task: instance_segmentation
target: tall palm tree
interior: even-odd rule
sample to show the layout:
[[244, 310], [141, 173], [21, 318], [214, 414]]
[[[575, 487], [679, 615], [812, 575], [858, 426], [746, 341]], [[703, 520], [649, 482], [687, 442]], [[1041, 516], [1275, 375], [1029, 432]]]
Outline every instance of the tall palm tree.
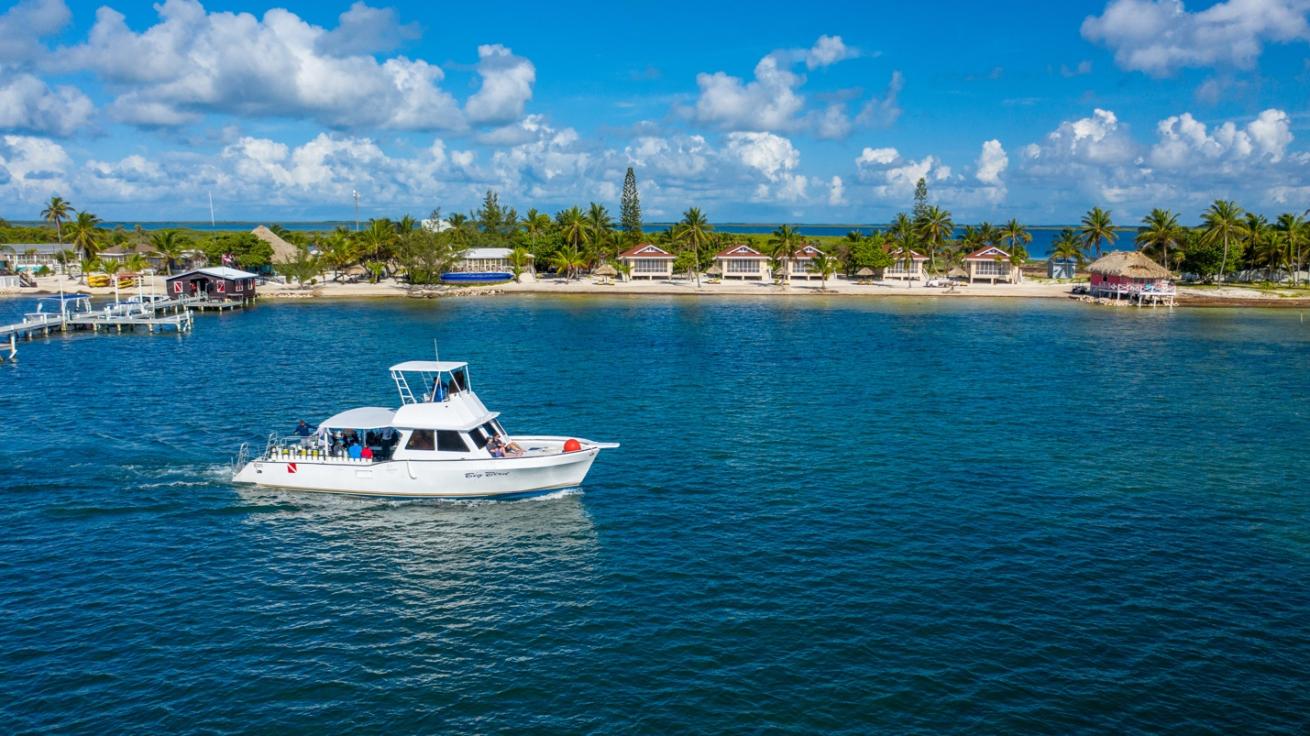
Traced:
[[167, 274], [172, 275], [174, 263], [180, 256], [184, 244], [176, 230], [164, 230], [156, 232], [150, 236], [150, 243], [153, 250], [164, 259]]
[[679, 241], [688, 246], [692, 249], [695, 264], [694, 269], [697, 288], [701, 288], [700, 267], [700, 251], [711, 239], [711, 234], [713, 227], [700, 209], [692, 207], [685, 211], [682, 219], [678, 224], [678, 229], [677, 233]]
[[1081, 220], [1082, 228], [1081, 233], [1088, 248], [1094, 248], [1097, 259], [1102, 255], [1102, 243], [1112, 244], [1116, 242], [1118, 235], [1114, 228], [1110, 212], [1094, 206]]
[[930, 273], [936, 273], [935, 257], [942, 249], [944, 244], [954, 233], [954, 224], [949, 211], [934, 205], [925, 208], [918, 223], [917, 234], [927, 248], [929, 261], [929, 269]]
[[[369, 227], [359, 234], [359, 238], [365, 257], [369, 262], [366, 266], [372, 275], [375, 284], [386, 270], [386, 261], [392, 257], [393, 250], [398, 238], [394, 223], [387, 218], [369, 220]], [[379, 264], [382, 268], [375, 268]]]
[[93, 214], [86, 211], [78, 212], [76, 217], [70, 224], [70, 243], [85, 255], [86, 259], [92, 259], [96, 256], [103, 232], [100, 228], [101, 219]]
[[1139, 250], [1156, 249], [1162, 254], [1162, 265], [1169, 269], [1169, 246], [1177, 246], [1182, 237], [1182, 228], [1179, 224], [1177, 215], [1168, 210], [1155, 208], [1143, 220], [1135, 239]]
[[1208, 243], [1223, 242], [1223, 259], [1220, 265], [1218, 280], [1223, 281], [1227, 265], [1230, 246], [1233, 239], [1247, 237], [1248, 231], [1242, 217], [1244, 211], [1232, 201], [1224, 200], [1216, 200], [1202, 216], [1202, 240]]
[[1059, 234], [1053, 242], [1052, 257], [1061, 260], [1072, 260], [1080, 265], [1086, 262], [1083, 248], [1073, 230], [1065, 227]]
[[590, 240], [596, 252], [596, 260], [615, 254], [603, 252], [604, 246], [611, 242], [614, 231], [614, 222], [605, 207], [595, 202], [591, 202], [586, 217], [587, 225], [590, 235]]
[[1302, 259], [1302, 246], [1306, 243], [1309, 228], [1303, 216], [1291, 213], [1284, 213], [1278, 217], [1276, 227], [1283, 241], [1293, 272], [1293, 284], [1298, 285]]
[[540, 212], [534, 208], [528, 211], [526, 216], [521, 223], [521, 227], [528, 236], [533, 247], [536, 247], [538, 238], [549, 232], [552, 222], [550, 216]]
[[556, 214], [556, 223], [563, 241], [576, 249], [580, 249], [587, 241], [590, 230], [585, 216], [579, 208], [575, 206]]
[[47, 206], [42, 210], [41, 215], [42, 219], [55, 225], [59, 242], [62, 246], [62, 222], [70, 217], [73, 212], [71, 204], [59, 196], [52, 196]]
[[1027, 258], [1027, 245], [1032, 242], [1032, 235], [1026, 228], [1015, 219], [1012, 219], [1000, 228], [1000, 237], [1002, 241], [1007, 243], [1012, 255], [1012, 260], [1019, 258], [1026, 262]]
[[1248, 212], [1245, 217], [1247, 232], [1247, 262], [1252, 269], [1259, 264], [1265, 266], [1266, 280], [1272, 280], [1272, 273], [1280, 267], [1284, 259], [1281, 240], [1265, 217], [1256, 213]]
[[773, 232], [769, 241], [773, 258], [782, 274], [781, 281], [785, 287], [790, 283], [790, 264], [801, 241], [801, 236], [793, 226], [781, 225]]

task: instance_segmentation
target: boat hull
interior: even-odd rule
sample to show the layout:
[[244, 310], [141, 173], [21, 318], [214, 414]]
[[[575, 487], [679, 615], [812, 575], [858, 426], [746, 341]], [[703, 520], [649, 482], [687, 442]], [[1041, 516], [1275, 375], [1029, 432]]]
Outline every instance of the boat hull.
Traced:
[[401, 460], [378, 462], [365, 461], [260, 459], [249, 462], [236, 473], [233, 482], [289, 489], [346, 494], [408, 498], [484, 498], [538, 493], [580, 485], [600, 451], [599, 447], [589, 447], [577, 452], [535, 457], [432, 461]]

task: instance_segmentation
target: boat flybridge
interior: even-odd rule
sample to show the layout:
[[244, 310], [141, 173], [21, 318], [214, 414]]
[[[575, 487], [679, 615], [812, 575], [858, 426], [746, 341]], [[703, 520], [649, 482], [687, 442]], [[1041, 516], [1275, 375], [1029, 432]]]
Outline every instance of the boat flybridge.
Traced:
[[580, 485], [600, 450], [619, 445], [562, 436], [509, 436], [499, 422], [499, 413], [488, 411], [472, 388], [466, 362], [408, 361], [391, 367], [390, 372], [401, 401], [399, 408], [363, 407], [346, 410], [321, 422], [316, 429], [302, 424], [290, 438], [271, 434], [262, 453], [252, 458], [248, 446], [243, 444], [234, 464], [234, 482], [315, 491], [382, 496], [474, 498], [540, 492]]

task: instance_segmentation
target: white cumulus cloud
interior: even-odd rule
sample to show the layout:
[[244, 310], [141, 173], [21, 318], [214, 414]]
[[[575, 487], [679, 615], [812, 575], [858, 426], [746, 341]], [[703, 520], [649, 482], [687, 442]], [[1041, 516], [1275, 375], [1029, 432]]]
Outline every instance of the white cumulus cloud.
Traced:
[[993, 139], [984, 142], [977, 163], [976, 178], [979, 182], [990, 185], [1002, 185], [1001, 176], [1005, 171], [1009, 163], [1007, 154], [999, 140]]
[[1114, 51], [1116, 63], [1124, 69], [1144, 72], [1156, 76], [1167, 76], [1182, 68], [1220, 66], [1251, 68], [1259, 57], [1266, 42], [1310, 41], [1310, 29], [1306, 16], [1310, 6], [1305, 0], [1225, 0], [1198, 12], [1188, 12], [1180, 0], [1110, 0], [1101, 15], [1086, 17], [1081, 28], [1083, 38], [1102, 43]]
[[503, 123], [517, 119], [523, 115], [525, 105], [532, 97], [535, 80], [535, 67], [529, 60], [514, 55], [510, 49], [498, 44], [478, 46], [479, 61], [476, 69], [482, 78], [481, 88], [469, 98], [464, 109], [472, 122]]
[[16, 131], [34, 132], [59, 136], [67, 136], [89, 123], [95, 107], [88, 97], [75, 87], [63, 85], [51, 88], [45, 82], [30, 74], [20, 74], [8, 79], [0, 79], [0, 128]]
[[[247, 13], [208, 11], [196, 0], [167, 0], [156, 6], [159, 21], [138, 32], [129, 27], [123, 14], [102, 6], [85, 42], [60, 51], [54, 64], [67, 71], [90, 70], [118, 94], [108, 109], [120, 121], [147, 126], [174, 126], [194, 121], [209, 113], [307, 119], [335, 129], [390, 128], [409, 130], [463, 130], [467, 119], [454, 97], [441, 87], [445, 75], [441, 68], [423, 60], [397, 56], [380, 60], [372, 54], [418, 33], [414, 26], [398, 24], [393, 11], [376, 9], [358, 2], [340, 16], [338, 28], [330, 30], [309, 23], [287, 10], [272, 8], [260, 17]], [[476, 122], [506, 123], [521, 115], [536, 74], [531, 64], [498, 45], [480, 46], [478, 70], [484, 86], [469, 99], [469, 116]]]

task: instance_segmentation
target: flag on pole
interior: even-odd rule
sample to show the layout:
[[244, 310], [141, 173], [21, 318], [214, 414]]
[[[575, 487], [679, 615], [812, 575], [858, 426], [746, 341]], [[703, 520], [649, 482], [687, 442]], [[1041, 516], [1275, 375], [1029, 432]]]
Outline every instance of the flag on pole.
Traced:
[[226, 253], [222, 255], [222, 265], [225, 266], [230, 267], [234, 265], [234, 260], [232, 254]]

